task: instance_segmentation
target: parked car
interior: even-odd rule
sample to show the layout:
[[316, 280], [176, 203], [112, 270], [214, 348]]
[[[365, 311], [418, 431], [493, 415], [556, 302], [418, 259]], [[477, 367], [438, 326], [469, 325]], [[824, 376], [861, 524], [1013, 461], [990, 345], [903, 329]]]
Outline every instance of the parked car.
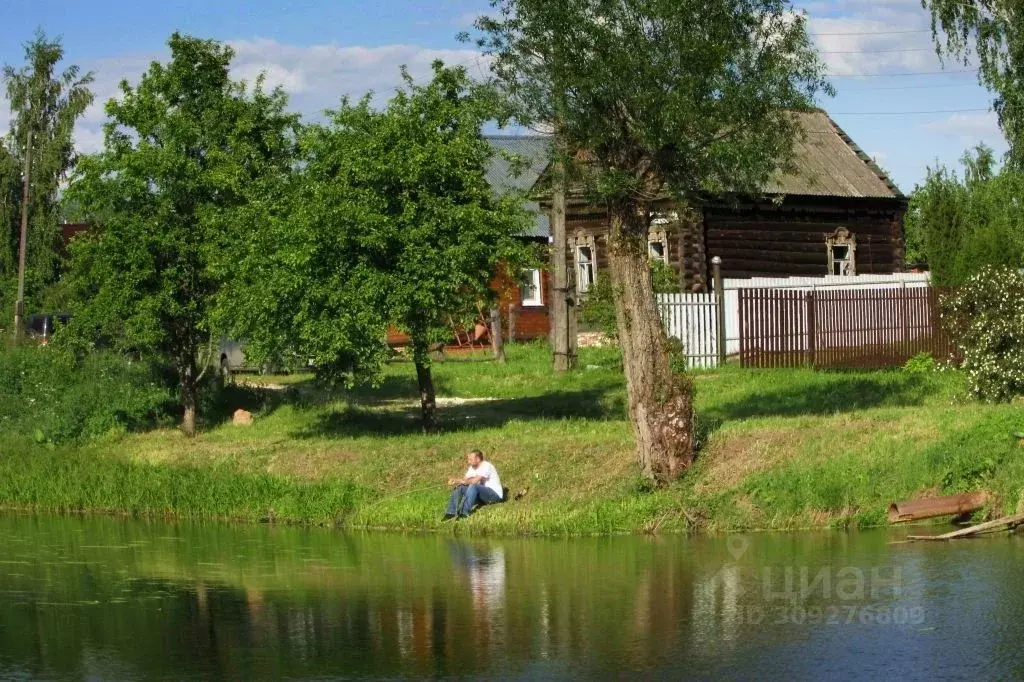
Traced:
[[253, 371], [257, 368], [248, 366], [243, 344], [226, 338], [222, 338], [220, 345], [219, 367], [222, 373], [227, 374], [236, 372]]
[[288, 357], [282, 358], [260, 365], [255, 365], [248, 360], [245, 351], [245, 343], [236, 341], [226, 338], [222, 338], [220, 343], [219, 368], [222, 374], [227, 375], [238, 372], [257, 372], [263, 374], [285, 373], [308, 370], [312, 365], [311, 361], [302, 361], [298, 355], [292, 354]]

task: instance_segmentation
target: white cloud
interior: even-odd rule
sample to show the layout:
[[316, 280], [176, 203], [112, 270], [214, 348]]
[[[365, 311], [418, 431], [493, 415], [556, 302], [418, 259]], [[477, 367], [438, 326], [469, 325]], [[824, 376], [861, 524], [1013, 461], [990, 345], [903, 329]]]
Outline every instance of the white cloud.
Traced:
[[973, 144], [985, 140], [1001, 140], [1002, 138], [996, 113], [991, 112], [984, 113], [959, 113], [951, 115], [944, 119], [928, 123], [923, 126], [927, 130], [944, 136], [957, 137], [967, 144]]
[[75, 147], [80, 153], [87, 154], [91, 154], [101, 151], [103, 147], [104, 139], [102, 128], [96, 125], [84, 124], [77, 125], [74, 134], [74, 139]]
[[[900, 72], [936, 71], [942, 68], [929, 33], [887, 33], [891, 31], [922, 31], [928, 27], [919, 15], [908, 15], [888, 19], [855, 17], [810, 19], [809, 27], [829, 73], [838, 76]], [[953, 64], [952, 70], [958, 70]]]
[[888, 158], [888, 154], [884, 152], [880, 151], [871, 151], [867, 152], [868, 156], [873, 159], [875, 163], [880, 165], [884, 165]]
[[[797, 8], [808, 13], [808, 26], [829, 73], [836, 76], [871, 75], [902, 72], [938, 71], [943, 69], [943, 63], [937, 56], [931, 32], [930, 14], [921, 6], [920, 0], [831, 0], [827, 2], [815, 1], [798, 3]], [[959, 71], [965, 68], [962, 64], [947, 59], [946, 70]]]
[[375, 47], [343, 46], [334, 43], [309, 46], [290, 45], [273, 40], [261, 39], [228, 41], [237, 53], [232, 69], [234, 77], [253, 82], [260, 73], [265, 71], [268, 85], [283, 87], [293, 99], [293, 106], [305, 115], [314, 117], [324, 109], [336, 105], [345, 94], [357, 97], [372, 91], [384, 96], [402, 84], [399, 69], [404, 64], [414, 79], [421, 80], [429, 77], [432, 62], [439, 59], [451, 65], [465, 65], [473, 76], [486, 67], [479, 52], [469, 49], [431, 49], [412, 45], [398, 44]]
[[[429, 78], [432, 61], [439, 59], [450, 65], [464, 65], [475, 78], [487, 71], [487, 61], [473, 49], [436, 49], [400, 44], [375, 47], [343, 46], [334, 43], [306, 46], [294, 45], [263, 38], [227, 41], [237, 54], [232, 66], [232, 77], [252, 83], [264, 72], [268, 86], [280, 86], [290, 95], [290, 107], [309, 121], [321, 118], [323, 110], [336, 106], [344, 94], [357, 98], [372, 91], [384, 98], [402, 84], [399, 68], [405, 64], [416, 81]], [[76, 145], [81, 152], [95, 152], [102, 148], [102, 125], [106, 118], [104, 110], [107, 101], [120, 95], [119, 84], [123, 79], [135, 84], [153, 60], [166, 60], [170, 55], [165, 51], [121, 56], [84, 63], [82, 68], [95, 72], [93, 88], [96, 100], [79, 122], [75, 132]], [[4, 130], [6, 111], [0, 111], [0, 130]]]

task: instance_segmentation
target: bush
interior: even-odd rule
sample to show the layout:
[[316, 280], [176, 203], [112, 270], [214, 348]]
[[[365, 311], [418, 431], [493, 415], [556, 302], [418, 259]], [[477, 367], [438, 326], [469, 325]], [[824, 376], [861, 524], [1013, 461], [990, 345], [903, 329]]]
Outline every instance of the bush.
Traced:
[[1024, 245], [1021, 238], [1024, 222], [1017, 199], [1024, 187], [1024, 175], [1011, 168], [999, 168], [992, 150], [982, 145], [962, 157], [963, 172], [959, 174], [943, 167], [929, 170], [926, 182], [917, 188], [912, 196], [907, 216], [908, 259], [926, 257], [931, 270], [933, 283], [938, 286], [961, 286], [983, 266], [1016, 266], [1020, 264]]
[[967, 374], [972, 394], [982, 400], [993, 402], [1006, 402], [1024, 393], [1024, 276], [1019, 269], [1006, 267], [985, 267], [967, 281], [965, 285], [943, 300], [943, 312], [963, 357], [963, 368]]
[[168, 417], [172, 404], [172, 393], [162, 379], [146, 364], [131, 361], [111, 353], [93, 353], [80, 360], [53, 347], [22, 347], [0, 353], [0, 433], [25, 436], [41, 442], [58, 443], [80, 440], [117, 431], [133, 430], [152, 425]]
[[937, 363], [931, 353], [922, 352], [907, 360], [903, 367], [904, 371], [911, 374], [921, 374], [931, 372], [937, 370]]
[[[611, 339], [617, 340], [617, 323], [614, 304], [614, 289], [610, 280], [610, 272], [603, 277], [599, 277], [590, 290], [580, 309], [580, 320], [585, 328], [602, 332]], [[680, 293], [679, 273], [661, 261], [651, 261], [651, 271], [654, 293], [659, 294]]]

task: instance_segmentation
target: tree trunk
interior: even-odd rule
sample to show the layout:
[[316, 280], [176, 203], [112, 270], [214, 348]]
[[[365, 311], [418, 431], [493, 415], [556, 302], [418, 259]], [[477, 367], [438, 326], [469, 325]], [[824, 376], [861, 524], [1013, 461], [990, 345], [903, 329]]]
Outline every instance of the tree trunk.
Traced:
[[195, 361], [185, 361], [179, 370], [180, 384], [180, 394], [184, 411], [182, 429], [186, 436], [193, 437], [197, 434], [197, 419], [198, 385]]
[[694, 457], [692, 387], [687, 377], [674, 373], [666, 338], [655, 301], [647, 250], [648, 221], [636, 205], [628, 205], [612, 210], [610, 262], [618, 331], [626, 378], [629, 415], [637, 442], [637, 456], [643, 475], [661, 484], [674, 480], [690, 466]]
[[564, 372], [576, 367], [576, 340], [573, 331], [574, 326], [570, 321], [570, 300], [571, 296], [570, 285], [569, 260], [567, 256], [566, 202], [565, 193], [565, 171], [561, 156], [562, 150], [558, 148], [553, 168], [553, 174], [555, 183], [550, 218], [552, 241], [552, 299], [550, 303], [551, 325], [551, 339], [554, 358], [554, 368], [556, 372]]
[[422, 426], [423, 433], [433, 433], [436, 429], [436, 395], [432, 375], [429, 356], [429, 347], [414, 340], [413, 347], [414, 361], [421, 404]]
[[493, 354], [496, 361], [500, 363], [505, 363], [506, 359], [502, 334], [502, 329], [500, 309], [494, 306], [490, 311], [490, 331]]

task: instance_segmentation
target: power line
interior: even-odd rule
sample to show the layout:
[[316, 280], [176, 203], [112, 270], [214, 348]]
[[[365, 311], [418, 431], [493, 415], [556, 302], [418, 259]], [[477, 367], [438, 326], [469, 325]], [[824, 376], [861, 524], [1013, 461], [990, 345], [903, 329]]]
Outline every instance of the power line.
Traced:
[[810, 33], [809, 35], [813, 37], [824, 36], [863, 36], [886, 35], [901, 35], [908, 34], [931, 33], [931, 29], [922, 29], [918, 30], [875, 31], [855, 32], [834, 32]]
[[975, 74], [979, 71], [976, 69], [971, 69], [967, 70], [943, 71], [913, 72], [891, 73], [870, 73], [826, 74], [824, 75], [834, 78], [876, 78], [899, 77], [927, 76], [944, 75], [971, 74]]
[[837, 116], [891, 116], [914, 115], [954, 114], [957, 113], [967, 113], [990, 112], [990, 108], [978, 108], [974, 109], [961, 109], [939, 110], [915, 111], [896, 111], [874, 112], [829, 112], [830, 115]]
[[841, 91], [842, 94], [848, 93], [880, 91], [905, 90], [923, 90], [942, 89], [972, 87], [977, 87], [977, 84], [972, 82], [961, 82], [956, 83], [921, 85], [885, 86], [873, 87], [851, 88], [843, 88]]
[[934, 51], [934, 48], [907, 48], [905, 49], [879, 50], [817, 50], [821, 54], [878, 54], [901, 53], [930, 52]]

